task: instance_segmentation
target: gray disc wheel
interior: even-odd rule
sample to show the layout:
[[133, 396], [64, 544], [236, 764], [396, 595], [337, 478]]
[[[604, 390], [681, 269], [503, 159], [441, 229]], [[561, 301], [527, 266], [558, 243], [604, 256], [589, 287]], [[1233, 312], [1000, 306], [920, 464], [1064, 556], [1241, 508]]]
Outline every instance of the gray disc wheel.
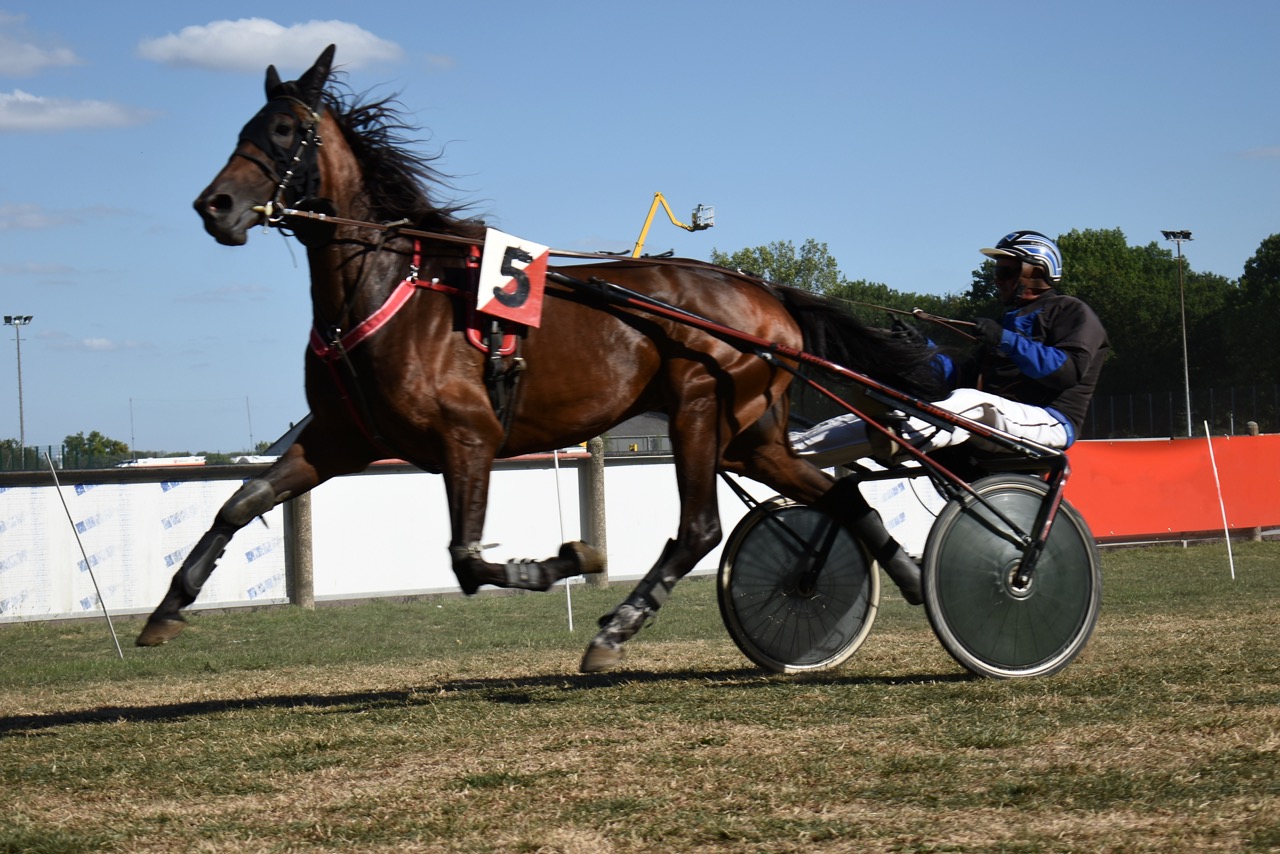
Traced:
[[[1011, 579], [1023, 553], [1007, 523], [969, 495], [949, 502], [933, 525], [925, 548], [924, 583], [926, 613], [941, 643], [954, 659], [975, 674], [999, 679], [1049, 675], [1067, 666], [1085, 646], [1096, 625], [1101, 605], [1102, 576], [1094, 539], [1082, 517], [1063, 500], [1029, 585], [1020, 590]], [[1030, 532], [1048, 485], [1030, 476], [996, 475], [973, 483], [976, 492], [1023, 531]]]
[[839, 666], [857, 650], [869, 634], [879, 604], [879, 580], [861, 544], [828, 515], [778, 496], [758, 505], [736, 526], [724, 548], [717, 578], [717, 592], [722, 618], [734, 642], [750, 660], [770, 672], [795, 673], [823, 670]]

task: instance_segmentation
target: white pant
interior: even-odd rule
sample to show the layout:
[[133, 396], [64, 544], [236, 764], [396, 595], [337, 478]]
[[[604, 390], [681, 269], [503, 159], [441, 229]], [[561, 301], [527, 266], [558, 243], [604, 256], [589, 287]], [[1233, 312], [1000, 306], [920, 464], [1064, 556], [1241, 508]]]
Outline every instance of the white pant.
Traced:
[[[1020, 403], [970, 388], [960, 388], [934, 406], [1016, 436], [1053, 448], [1066, 448], [1068, 438], [1066, 427], [1045, 409]], [[851, 412], [825, 421], [806, 431], [790, 433], [793, 448], [816, 465], [826, 467], [846, 464], [871, 455], [871, 445], [865, 423]], [[958, 444], [971, 438], [969, 432], [959, 428], [944, 430], [917, 418], [908, 418], [901, 431], [902, 438], [926, 453], [949, 445]], [[999, 446], [974, 438], [977, 446], [998, 451]]]

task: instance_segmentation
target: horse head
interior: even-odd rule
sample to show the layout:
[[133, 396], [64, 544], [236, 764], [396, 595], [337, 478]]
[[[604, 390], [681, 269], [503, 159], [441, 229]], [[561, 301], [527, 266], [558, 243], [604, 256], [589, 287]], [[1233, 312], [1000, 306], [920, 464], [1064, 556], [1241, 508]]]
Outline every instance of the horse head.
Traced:
[[324, 91], [331, 72], [335, 46], [330, 44], [311, 67], [295, 81], [282, 82], [274, 66], [267, 68], [265, 86], [267, 103], [241, 130], [237, 145], [225, 167], [193, 202], [207, 232], [223, 245], [243, 245], [251, 227], [265, 223], [277, 208], [326, 206], [317, 198], [320, 192], [319, 131], [324, 115]]

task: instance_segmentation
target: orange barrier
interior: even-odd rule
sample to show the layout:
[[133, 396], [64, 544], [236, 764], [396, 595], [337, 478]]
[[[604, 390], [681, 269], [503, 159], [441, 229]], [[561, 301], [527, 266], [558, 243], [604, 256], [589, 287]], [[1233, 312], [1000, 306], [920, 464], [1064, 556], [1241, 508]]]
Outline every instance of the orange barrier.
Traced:
[[1280, 434], [1212, 438], [1212, 446], [1223, 503], [1219, 505], [1219, 493], [1210, 456], [1209, 441], [1204, 438], [1112, 441], [1080, 441], [1068, 451], [1072, 474], [1066, 488], [1066, 498], [1080, 511], [1099, 540], [1132, 537], [1158, 537], [1223, 529], [1223, 506], [1229, 529], [1237, 531], [1280, 523]]

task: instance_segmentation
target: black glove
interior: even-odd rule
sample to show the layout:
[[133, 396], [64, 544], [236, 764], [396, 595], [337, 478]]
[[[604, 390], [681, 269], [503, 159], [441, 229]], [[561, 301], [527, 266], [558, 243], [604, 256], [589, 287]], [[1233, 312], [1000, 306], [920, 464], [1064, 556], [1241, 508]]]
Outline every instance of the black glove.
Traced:
[[927, 340], [923, 334], [916, 328], [907, 324], [900, 319], [895, 318], [890, 328], [891, 336], [896, 340], [916, 346], [921, 347], [927, 346]]
[[1004, 329], [1000, 324], [993, 320], [986, 318], [979, 318], [974, 322], [975, 328], [975, 335], [980, 344], [989, 349], [993, 349], [999, 346], [1002, 341]]

